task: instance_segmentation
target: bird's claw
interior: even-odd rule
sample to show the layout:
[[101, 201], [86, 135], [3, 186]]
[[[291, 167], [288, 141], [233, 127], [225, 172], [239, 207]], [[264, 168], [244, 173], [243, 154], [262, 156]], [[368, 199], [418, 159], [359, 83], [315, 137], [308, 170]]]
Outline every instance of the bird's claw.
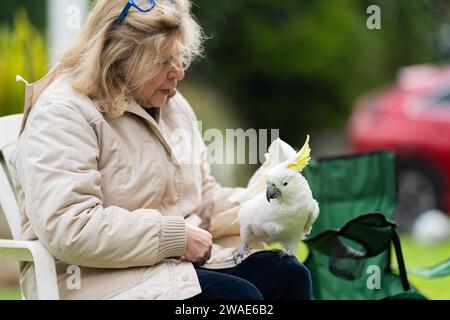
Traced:
[[285, 257], [295, 256], [295, 253], [291, 252], [293, 251], [287, 250], [288, 251], [283, 250], [279, 250], [279, 255], [280, 259], [284, 258]]
[[238, 250], [235, 252], [234, 256], [234, 260], [236, 264], [239, 264], [241, 262], [248, 250], [248, 246], [246, 245], [241, 245]]

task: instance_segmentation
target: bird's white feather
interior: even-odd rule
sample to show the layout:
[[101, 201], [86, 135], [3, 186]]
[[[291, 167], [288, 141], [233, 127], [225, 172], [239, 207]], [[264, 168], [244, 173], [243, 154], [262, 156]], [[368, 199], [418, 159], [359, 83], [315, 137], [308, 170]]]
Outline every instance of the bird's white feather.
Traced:
[[[269, 147], [269, 154], [266, 158], [265, 166], [260, 168], [259, 176], [248, 184], [252, 186], [241, 199], [242, 205], [238, 215], [241, 231], [241, 239], [248, 248], [253, 240], [261, 240], [268, 244], [281, 243], [289, 254], [294, 254], [302, 236], [309, 233], [319, 214], [319, 204], [314, 199], [307, 180], [300, 173], [288, 168], [289, 162], [296, 153], [290, 146], [280, 140], [272, 150]], [[267, 201], [266, 196], [267, 183], [273, 184], [282, 192], [278, 198]], [[276, 156], [278, 161], [274, 161], [270, 154], [271, 150]], [[280, 156], [281, 149], [285, 152]]]

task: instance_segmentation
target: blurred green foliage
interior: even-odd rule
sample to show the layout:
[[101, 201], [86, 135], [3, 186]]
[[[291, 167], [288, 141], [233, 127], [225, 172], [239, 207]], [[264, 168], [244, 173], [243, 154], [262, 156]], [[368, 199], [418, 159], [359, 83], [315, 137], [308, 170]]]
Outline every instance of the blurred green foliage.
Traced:
[[2, 1], [2, 8], [0, 11], [0, 23], [7, 24], [11, 27], [14, 23], [14, 13], [20, 9], [24, 9], [28, 12], [30, 20], [42, 33], [45, 30], [47, 17], [46, 12], [46, 0], [10, 0], [6, 1]]
[[[327, 128], [338, 128], [344, 125], [356, 97], [393, 79], [398, 68], [405, 65], [436, 61], [433, 44], [435, 33], [448, 16], [449, 4], [438, 0], [420, 1], [317, 0], [313, 1], [287, 0], [275, 1], [263, 0], [218, 1], [195, 0], [194, 11], [208, 36], [213, 37], [207, 43], [207, 57], [193, 68], [195, 76], [214, 83], [230, 96], [249, 125], [259, 128], [280, 128], [282, 138], [294, 145], [301, 144], [304, 133]], [[370, 30], [366, 27], [367, 7], [372, 4], [378, 4], [381, 10], [382, 30]]]
[[13, 30], [7, 25], [0, 26], [0, 116], [23, 112], [24, 96], [24, 85], [15, 81], [16, 74], [19, 74], [29, 81], [35, 81], [42, 77], [47, 72], [47, 60], [44, 40], [41, 34], [33, 27], [28, 18], [25, 10], [19, 10], [15, 17]]
[[[379, 0], [283, 0], [277, 1], [257, 0], [224, 1], [214, 0], [194, 0], [193, 10], [209, 38], [206, 44], [206, 57], [194, 65], [187, 79], [202, 83], [207, 83], [224, 94], [240, 116], [247, 127], [260, 128], [279, 128], [283, 139], [295, 146], [302, 143], [304, 134], [327, 129], [342, 128], [351, 111], [351, 106], [357, 97], [374, 88], [393, 80], [399, 67], [414, 64], [443, 61], [450, 49], [450, 28], [445, 26], [450, 16], [450, 2], [441, 0], [397, 0], [393, 1]], [[17, 0], [5, 2], [0, 17], [0, 22], [12, 25], [15, 10], [24, 6], [41, 32], [45, 30], [46, 0]], [[377, 4], [381, 10], [381, 30], [369, 30], [366, 26], [367, 6]], [[20, 58], [26, 51], [29, 56], [46, 52], [40, 45], [34, 46], [31, 41], [26, 44], [29, 49], [16, 53]], [[21, 73], [32, 78], [41, 72], [29, 72], [30, 66], [23, 66], [12, 73]], [[17, 106], [16, 100], [6, 103], [1, 99], [1, 111], [5, 114], [5, 105]], [[35, 67], [47, 65], [38, 61]], [[10, 77], [10, 70], [3, 77]], [[6, 88], [0, 88], [2, 96]], [[30, 59], [34, 64], [37, 59]]]

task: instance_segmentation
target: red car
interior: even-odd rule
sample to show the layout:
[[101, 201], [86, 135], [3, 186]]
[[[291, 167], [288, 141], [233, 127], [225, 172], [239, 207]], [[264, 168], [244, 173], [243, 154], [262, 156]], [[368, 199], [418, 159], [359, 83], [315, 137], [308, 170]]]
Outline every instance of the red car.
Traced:
[[361, 152], [383, 149], [390, 149], [395, 152], [397, 159], [399, 203], [396, 213], [395, 219], [401, 230], [406, 231], [410, 230], [415, 219], [419, 214], [431, 208], [437, 208], [450, 212], [450, 66], [423, 66], [407, 67], [399, 71], [395, 84], [378, 90], [361, 97], [356, 103], [348, 127], [348, 139], [351, 147], [354, 151]]

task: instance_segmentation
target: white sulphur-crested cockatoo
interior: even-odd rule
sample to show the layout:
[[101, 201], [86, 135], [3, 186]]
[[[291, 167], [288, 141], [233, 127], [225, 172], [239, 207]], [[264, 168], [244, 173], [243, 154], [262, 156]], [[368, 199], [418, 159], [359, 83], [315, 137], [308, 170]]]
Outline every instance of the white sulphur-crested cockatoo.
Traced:
[[[297, 154], [288, 144], [278, 139], [271, 147], [266, 155], [266, 161], [253, 177], [245, 193], [238, 199], [242, 204], [238, 215], [241, 237], [243, 244], [236, 253], [235, 259], [242, 258], [251, 247], [252, 241], [259, 240], [267, 244], [281, 243], [288, 255], [295, 255], [302, 236], [310, 233], [311, 229], [319, 214], [318, 202], [314, 199], [308, 183], [301, 173], [308, 163], [310, 159], [309, 135], [308, 134], [305, 144]], [[282, 162], [277, 161], [274, 157], [281, 158]]]

